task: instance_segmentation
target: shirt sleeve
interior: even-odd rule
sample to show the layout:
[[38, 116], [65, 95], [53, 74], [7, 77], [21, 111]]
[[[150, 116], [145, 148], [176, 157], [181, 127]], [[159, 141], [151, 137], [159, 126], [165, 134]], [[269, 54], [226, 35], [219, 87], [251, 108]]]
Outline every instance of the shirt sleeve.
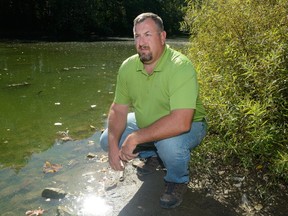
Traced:
[[187, 108], [196, 109], [196, 105], [198, 94], [199, 88], [197, 80], [197, 75], [195, 70], [192, 64], [186, 62], [186, 63], [183, 64], [173, 76], [170, 81], [170, 104], [171, 110]]
[[117, 76], [117, 80], [115, 93], [114, 102], [118, 104], [125, 104], [129, 105], [130, 103], [130, 98], [128, 94], [127, 82], [125, 78], [125, 74], [121, 66], [120, 68]]

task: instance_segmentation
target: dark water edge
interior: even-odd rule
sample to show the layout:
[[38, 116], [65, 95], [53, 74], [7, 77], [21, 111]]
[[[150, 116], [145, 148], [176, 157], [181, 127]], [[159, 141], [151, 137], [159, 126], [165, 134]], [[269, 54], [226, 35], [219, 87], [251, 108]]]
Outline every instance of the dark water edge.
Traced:
[[[109, 41], [122, 41], [133, 40], [133, 36], [132, 29], [131, 30], [131, 34], [122, 35], [106, 36], [102, 36], [94, 34], [87, 34], [86, 36], [76, 37], [70, 35], [66, 36], [48, 35], [44, 35], [40, 32], [34, 32], [20, 33], [12, 32], [8, 33], [8, 32], [3, 33], [5, 32], [0, 33], [0, 42], [11, 41], [19, 41], [26, 42], [24, 41], [30, 42], [34, 41], [43, 42], [86, 42]], [[191, 36], [187, 33], [183, 32], [179, 34], [167, 35], [168, 39], [179, 40], [183, 40], [181, 39], [187, 40]]]
[[[84, 140], [63, 142], [59, 140], [49, 149], [41, 153], [34, 153], [30, 158], [26, 166], [17, 171], [15, 169], [7, 168], [1, 169], [0, 174], [1, 178], [0, 189], [1, 194], [0, 203], [0, 211], [1, 215], [24, 215], [26, 211], [40, 207], [44, 209], [52, 209], [56, 206], [70, 202], [70, 208], [76, 208], [77, 204], [74, 204], [76, 198], [74, 196], [73, 200], [67, 199], [61, 201], [55, 200], [48, 201], [40, 195], [45, 187], [53, 187], [60, 188], [72, 194], [79, 196], [83, 193], [87, 192], [87, 188], [90, 183], [95, 183], [95, 188], [97, 188], [97, 181], [88, 175], [84, 175], [87, 170], [97, 172], [98, 163], [97, 161], [101, 156], [105, 154], [100, 148], [99, 143], [100, 132], [97, 132], [92, 136]], [[63, 167], [56, 173], [43, 173], [43, 167], [46, 161], [55, 164], [59, 164]], [[91, 160], [86, 156], [90, 153], [97, 155], [95, 159]], [[79, 172], [84, 174], [78, 178], [74, 178], [74, 176], [79, 176]], [[50, 216], [54, 214], [46, 214]], [[92, 180], [87, 178], [92, 178]], [[55, 216], [55, 211], [53, 211]]]

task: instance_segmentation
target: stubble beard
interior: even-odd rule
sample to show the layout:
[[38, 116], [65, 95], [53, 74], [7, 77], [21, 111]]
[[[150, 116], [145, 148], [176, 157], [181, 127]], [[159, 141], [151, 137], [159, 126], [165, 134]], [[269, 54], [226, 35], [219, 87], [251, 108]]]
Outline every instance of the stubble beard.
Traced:
[[152, 53], [146, 53], [148, 54], [142, 53], [143, 54], [139, 53], [138, 52], [139, 56], [139, 57], [142, 63], [146, 63], [152, 60]]
[[[138, 52], [139, 57], [141, 62], [145, 64], [146, 63], [150, 62], [153, 58], [153, 56], [151, 52], [149, 51], [148, 53], [144, 52], [149, 48], [145, 47], [141, 47], [139, 51]], [[141, 48], [144, 48], [144, 50], [142, 53]]]

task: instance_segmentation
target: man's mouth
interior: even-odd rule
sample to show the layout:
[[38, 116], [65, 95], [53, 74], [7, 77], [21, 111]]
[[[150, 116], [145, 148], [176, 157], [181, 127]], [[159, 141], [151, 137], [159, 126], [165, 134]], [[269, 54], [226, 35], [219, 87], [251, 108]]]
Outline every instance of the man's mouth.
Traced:
[[149, 46], [143, 45], [145, 46], [141, 46], [139, 47], [140, 49], [141, 50], [149, 50]]

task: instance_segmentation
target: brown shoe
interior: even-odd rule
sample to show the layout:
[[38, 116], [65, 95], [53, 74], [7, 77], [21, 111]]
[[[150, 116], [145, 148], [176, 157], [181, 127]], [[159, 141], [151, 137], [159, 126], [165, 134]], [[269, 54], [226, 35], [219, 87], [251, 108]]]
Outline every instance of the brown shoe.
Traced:
[[178, 206], [182, 203], [183, 199], [183, 196], [187, 190], [187, 184], [185, 183], [181, 183], [165, 182], [165, 188], [164, 192], [160, 198], [160, 206], [163, 208], [174, 208]]
[[157, 157], [150, 157], [146, 159], [140, 159], [140, 161], [136, 161], [132, 163], [133, 166], [137, 168], [137, 175], [142, 176], [147, 175], [153, 173], [158, 170], [163, 170], [164, 168], [164, 166], [161, 160]]

